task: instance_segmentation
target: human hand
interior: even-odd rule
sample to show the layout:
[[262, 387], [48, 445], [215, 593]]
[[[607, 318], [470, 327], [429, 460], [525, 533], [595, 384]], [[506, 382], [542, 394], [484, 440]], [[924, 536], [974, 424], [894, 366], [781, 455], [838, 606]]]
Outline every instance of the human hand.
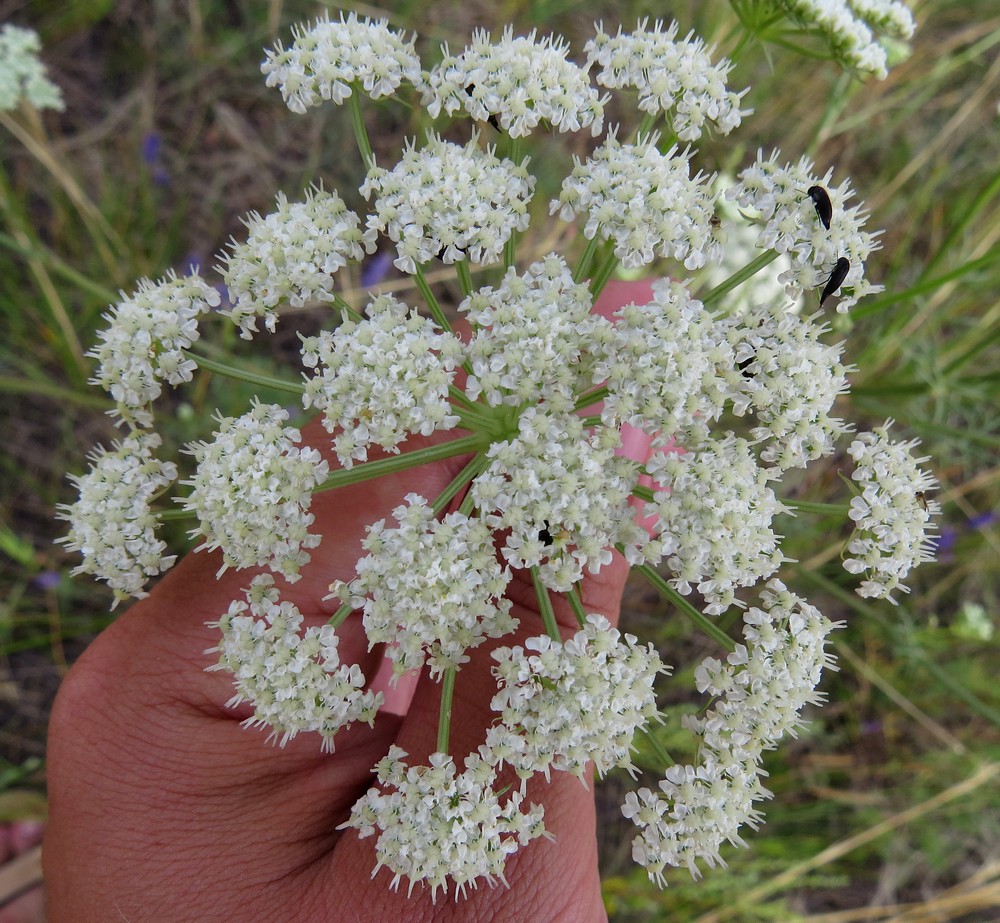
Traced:
[[[280, 749], [240, 726], [252, 707], [224, 708], [233, 691], [229, 674], [204, 671], [219, 636], [204, 623], [217, 619], [251, 582], [251, 573], [228, 571], [218, 581], [219, 554], [195, 553], [182, 560], [146, 599], [136, 604], [96, 640], [66, 678], [52, 714], [49, 751], [50, 820], [44, 851], [50, 922], [124, 919], [168, 921], [243, 920], [604, 920], [598, 876], [593, 793], [566, 772], [528, 783], [526, 802], [544, 803], [546, 827], [556, 840], [536, 839], [509, 858], [504, 873], [510, 887], [479, 887], [460, 899], [439, 894], [434, 905], [428, 888], [389, 890], [390, 873], [383, 869], [373, 880], [375, 841], [337, 828], [373, 781], [372, 767], [396, 743], [419, 765], [436, 749], [440, 688], [424, 674], [404, 715], [381, 712], [373, 728], [359, 724], [337, 733], [335, 754], [320, 752], [317, 738], [302, 734]], [[367, 523], [387, 517], [410, 491], [434, 498], [462, 467], [463, 459], [451, 460], [315, 496], [312, 508], [323, 540], [298, 582], [283, 589], [281, 597], [295, 603], [309, 625], [326, 621], [338, 604], [325, 600], [331, 580], [351, 578]], [[449, 750], [457, 755], [476, 751], [494, 717], [489, 705], [496, 689], [489, 652], [496, 643], [473, 649], [457, 678]], [[584, 607], [616, 622], [627, 566], [619, 557], [582, 584]], [[543, 633], [530, 577], [518, 573], [507, 589], [521, 627], [506, 646]], [[339, 628], [341, 661], [358, 663], [369, 678], [376, 674], [382, 651], [370, 651], [357, 613]], [[631, 288], [613, 288], [602, 300], [603, 309], [626, 300]], [[557, 616], [566, 635], [577, 628], [571, 612], [557, 605]], [[317, 425], [303, 434], [318, 449], [329, 442]], [[519, 784], [512, 772], [500, 784]], [[418, 447], [426, 441], [414, 437], [407, 447]]]

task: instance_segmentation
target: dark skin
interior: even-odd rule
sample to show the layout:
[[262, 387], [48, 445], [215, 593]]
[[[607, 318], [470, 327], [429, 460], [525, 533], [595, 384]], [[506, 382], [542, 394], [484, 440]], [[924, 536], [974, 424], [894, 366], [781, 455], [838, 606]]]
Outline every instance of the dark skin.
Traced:
[[[219, 555], [194, 552], [177, 564], [146, 599], [136, 603], [94, 642], [65, 678], [51, 716], [48, 771], [50, 817], [43, 850], [49, 923], [257, 921], [518, 921], [537, 920], [588, 923], [607, 919], [600, 895], [593, 790], [565, 772], [529, 783], [526, 802], [544, 803], [546, 827], [556, 839], [537, 838], [508, 859], [504, 876], [511, 887], [480, 885], [460, 900], [417, 884], [407, 897], [407, 879], [391, 891], [392, 873], [383, 868], [372, 880], [376, 837], [360, 840], [355, 830], [337, 831], [357, 799], [373, 784], [373, 767], [394, 742], [408, 752], [408, 765], [424, 764], [437, 747], [440, 689], [424, 673], [405, 715], [380, 713], [373, 730], [363, 723], [337, 733], [335, 754], [321, 752], [318, 735], [302, 734], [281, 748], [265, 741], [266, 731], [239, 726], [252, 710], [224, 708], [234, 691], [229, 673], [204, 671], [216, 658], [204, 651], [218, 643], [218, 632], [204, 624], [219, 617], [250, 582], [254, 573], [228, 571], [218, 580]], [[312, 624], [322, 624], [337, 606], [324, 598], [331, 580], [351, 578], [366, 524], [389, 515], [410, 491], [433, 499], [460, 469], [466, 459], [452, 459], [398, 475], [315, 495], [313, 531], [325, 536], [298, 583], [278, 586]], [[518, 572], [507, 590], [520, 625], [516, 635], [474, 649], [456, 681], [449, 751], [460, 759], [478, 747], [495, 716], [488, 705], [496, 689], [489, 650], [544, 633], [529, 575]], [[583, 581], [584, 607], [616, 622], [628, 566], [617, 554], [613, 563]], [[382, 650], [368, 651], [359, 615], [354, 614], [339, 628], [341, 662], [358, 662], [368, 677], [375, 675]], [[605, 310], [648, 292], [648, 286], [612, 286], [601, 302]], [[557, 602], [557, 616], [565, 637], [577, 629], [572, 612]], [[317, 425], [304, 432], [305, 441], [323, 451], [330, 439]], [[518, 784], [513, 775], [503, 774], [501, 784]], [[429, 442], [415, 437], [406, 449]]]

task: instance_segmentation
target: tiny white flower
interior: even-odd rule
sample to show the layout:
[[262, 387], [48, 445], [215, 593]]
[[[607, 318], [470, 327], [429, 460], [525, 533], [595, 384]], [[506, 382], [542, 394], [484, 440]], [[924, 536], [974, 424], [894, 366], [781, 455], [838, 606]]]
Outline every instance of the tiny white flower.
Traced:
[[499, 690], [490, 707], [500, 714], [500, 722], [489, 729], [485, 747], [480, 750], [488, 760], [513, 766], [524, 783], [537, 771], [549, 778], [551, 769], [569, 772], [583, 779], [588, 763], [592, 761], [601, 777], [617, 765], [625, 768], [634, 776], [637, 771], [631, 760], [632, 740], [637, 729], [658, 718], [654, 688], [657, 674], [668, 673], [651, 644], [642, 647], [633, 635], [621, 635], [602, 615], [590, 614], [585, 627], [563, 644], [544, 635], [526, 640], [524, 647], [500, 648], [492, 653]]
[[469, 660], [466, 652], [490, 638], [499, 638], [515, 630], [518, 621], [509, 615], [511, 601], [503, 597], [511, 572], [500, 565], [494, 550], [492, 533], [484, 523], [455, 512], [438, 521], [423, 497], [408, 493], [405, 504], [392, 511], [398, 527], [388, 528], [384, 519], [370, 525], [362, 547], [369, 553], [357, 562], [357, 576], [342, 592], [356, 609], [362, 609], [365, 632], [370, 645], [393, 642], [385, 651], [397, 675], [422, 666], [426, 658], [432, 677]]
[[734, 390], [734, 411], [738, 416], [752, 411], [759, 423], [750, 432], [751, 438], [765, 444], [760, 458], [780, 470], [805, 466], [812, 460], [832, 453], [836, 439], [850, 430], [843, 421], [830, 415], [837, 397], [848, 392], [847, 374], [855, 369], [842, 364], [843, 343], [827, 346], [818, 338], [830, 329], [825, 323], [815, 323], [816, 315], [804, 319], [777, 304], [749, 309], [724, 326], [740, 370], [739, 380]]
[[506, 883], [504, 872], [507, 857], [538, 836], [550, 837], [543, 825], [543, 807], [533, 804], [522, 809], [523, 797], [517, 790], [498, 795], [496, 772], [477, 755], [467, 756], [464, 771], [459, 773], [451, 755], [432, 753], [427, 766], [406, 766], [406, 751], [393, 744], [387, 756], [376, 765], [377, 779], [383, 790], [372, 788], [354, 805], [350, 818], [337, 829], [355, 828], [360, 838], [379, 834], [375, 847], [377, 860], [373, 876], [383, 866], [394, 874], [390, 887], [396, 889], [404, 877], [410, 881], [408, 893], [418, 881], [430, 887], [434, 900], [439, 890], [447, 892], [449, 879], [454, 885], [456, 899], [482, 878], [489, 884]]
[[287, 105], [294, 112], [301, 114], [325, 101], [341, 104], [358, 87], [375, 100], [393, 95], [404, 81], [416, 86], [421, 84], [420, 60], [414, 49], [414, 39], [388, 28], [388, 20], [359, 19], [353, 11], [346, 18], [342, 12], [340, 21], [331, 21], [326, 14], [310, 26], [299, 26], [293, 29], [293, 45], [285, 50], [279, 42], [273, 50], [268, 50], [261, 68], [269, 87], [278, 86]]
[[297, 447], [302, 438], [298, 430], [283, 425], [290, 415], [278, 405], [262, 405], [255, 400], [252, 409], [240, 418], [219, 417], [219, 429], [211, 442], [194, 442], [187, 448], [199, 464], [192, 479], [181, 482], [192, 487], [190, 495], [183, 499], [184, 508], [197, 514], [200, 525], [190, 533], [206, 540], [196, 549], [223, 550], [223, 562], [219, 575], [229, 567], [242, 568], [266, 565], [292, 582], [299, 578], [299, 568], [311, 559], [307, 549], [316, 548], [322, 537], [307, 532], [315, 517], [309, 513], [313, 490], [328, 476], [328, 464], [315, 449]]
[[558, 254], [549, 254], [520, 274], [511, 266], [498, 287], [485, 287], [469, 295], [459, 306], [475, 330], [466, 354], [472, 369], [464, 391], [471, 400], [485, 399], [488, 405], [517, 407], [544, 402], [549, 410], [572, 410], [579, 392], [594, 384], [594, 365], [602, 344], [610, 340], [610, 323], [592, 312], [593, 299], [586, 285], [574, 283], [568, 266]]
[[542, 584], [558, 592], [566, 592], [582, 577], [584, 568], [595, 574], [612, 560], [611, 549], [617, 542], [635, 540], [634, 512], [628, 501], [638, 478], [638, 464], [614, 452], [620, 443], [618, 432], [601, 427], [589, 436], [580, 417], [572, 413], [547, 413], [540, 407], [531, 407], [520, 416], [517, 437], [493, 444], [488, 451], [489, 465], [472, 483], [471, 493], [487, 524], [498, 534], [510, 530], [503, 541], [501, 552], [513, 568], [538, 567]]
[[851, 476], [863, 489], [852, 501], [850, 515], [856, 530], [846, 548], [851, 556], [844, 559], [844, 568], [853, 574], [865, 574], [866, 579], [857, 591], [863, 597], [884, 598], [896, 603], [891, 593], [896, 590], [909, 591], [902, 581], [912, 568], [925, 561], [933, 560], [936, 546], [933, 535], [937, 527], [932, 518], [940, 512], [939, 503], [927, 499], [926, 492], [937, 487], [936, 479], [918, 466], [927, 461], [929, 457], [914, 457], [913, 452], [920, 441], [896, 442], [889, 440], [888, 431], [894, 421], [890, 420], [873, 431], [859, 434], [848, 450], [855, 463], [855, 469]]
[[623, 144], [612, 134], [584, 163], [574, 156], [575, 166], [563, 183], [559, 198], [551, 202], [550, 211], [571, 222], [579, 213], [588, 217], [582, 232], [588, 240], [598, 235], [614, 242], [614, 253], [626, 268], [647, 266], [658, 257], [677, 259], [690, 271], [722, 258], [722, 248], [712, 233], [711, 220], [714, 214], [714, 196], [711, 190], [712, 178], [699, 173], [691, 177], [690, 151], [679, 152], [675, 145], [664, 154], [656, 148], [657, 135], [638, 140], [637, 144]]
[[61, 111], [64, 107], [61, 89], [48, 78], [45, 67], [38, 57], [42, 45], [36, 31], [11, 24], [5, 24], [0, 29], [0, 111], [14, 110], [23, 101], [36, 109], [52, 108]]
[[887, 74], [887, 53], [878, 32], [892, 38], [909, 39], [915, 31], [915, 22], [907, 5], [899, 0], [780, 0], [780, 5], [786, 9], [792, 17], [817, 30], [825, 36], [834, 58], [842, 62], [846, 67], [884, 79]]
[[303, 365], [318, 372], [306, 379], [304, 406], [322, 411], [325, 429], [336, 434], [332, 444], [343, 467], [350, 468], [356, 460], [365, 461], [372, 445], [398, 453], [398, 445], [410, 434], [429, 435], [435, 431], [452, 429], [459, 422], [448, 400], [449, 388], [462, 358], [462, 342], [452, 334], [441, 332], [433, 323], [390, 295], [374, 297], [366, 310], [367, 317], [358, 323], [347, 319], [334, 331], [303, 339], [302, 354]]
[[645, 468], [658, 487], [648, 511], [657, 517], [655, 537], [638, 548], [625, 549], [630, 560], [663, 560], [671, 572], [668, 581], [679, 593], [688, 594], [695, 588], [705, 597], [707, 614], [720, 614], [736, 602], [735, 589], [752, 585], [774, 573], [785, 558], [780, 547], [780, 536], [772, 530], [773, 517], [787, 510], [767, 484], [776, 478], [776, 472], [759, 467], [747, 441], [730, 436], [695, 452], [672, 449], [657, 449]]
[[278, 308], [284, 303], [300, 308], [310, 301], [333, 301], [332, 276], [350, 260], [360, 260], [375, 249], [375, 231], [362, 232], [358, 218], [336, 193], [316, 188], [307, 191], [305, 201], [290, 204], [284, 194], [278, 193], [275, 211], [264, 217], [253, 211], [244, 221], [249, 233], [246, 242], [231, 241], [229, 251], [219, 255], [224, 265], [220, 266], [233, 307], [225, 312], [240, 328], [242, 338], [249, 339], [257, 329], [257, 319], [261, 318], [269, 331], [274, 333]]
[[243, 722], [245, 727], [271, 727], [270, 738], [283, 746], [300, 732], [316, 732], [322, 737], [322, 749], [333, 751], [336, 732], [360, 720], [372, 726], [384, 695], [364, 690], [366, 678], [357, 664], [341, 664], [338, 651], [339, 638], [330, 624], [302, 629], [303, 615], [290, 601], [281, 601], [271, 574], [258, 575], [245, 591], [247, 601], [235, 600], [219, 619], [207, 625], [221, 630], [220, 643], [205, 653], [218, 653], [218, 661], [207, 669], [232, 672], [236, 693], [226, 706], [232, 707], [248, 701], [254, 708], [254, 714]]
[[771, 580], [761, 594], [764, 609], [752, 608], [744, 615], [744, 644], [738, 646], [724, 664], [713, 658], [704, 660], [695, 673], [698, 689], [715, 697], [715, 705], [700, 718], [688, 718], [683, 723], [700, 738], [699, 764], [670, 766], [656, 793], [646, 788], [628, 794], [621, 812], [640, 829], [632, 844], [633, 859], [645, 867], [650, 878], [663, 887], [665, 866], [686, 867], [695, 878], [700, 877], [699, 860], [711, 867], [725, 864], [719, 852], [724, 843], [745, 846], [739, 831], [743, 825], [756, 829], [764, 817], [754, 804], [772, 795], [762, 784], [762, 755], [787, 734], [794, 735], [803, 722], [801, 712], [806, 705], [822, 703], [823, 695], [815, 691], [824, 668], [836, 669], [833, 658], [825, 649], [828, 632], [838, 627], [802, 598], [790, 593], [779, 580]]
[[111, 308], [103, 317], [108, 326], [97, 334], [100, 342], [87, 353], [98, 361], [98, 368], [90, 383], [98, 385], [108, 391], [117, 404], [117, 415], [131, 426], [150, 427], [153, 421], [150, 405], [161, 393], [163, 380], [174, 386], [191, 380], [197, 363], [183, 354], [199, 337], [198, 318], [221, 302], [220, 294], [196, 274], [179, 278], [172, 271], [160, 281], [140, 280], [136, 291]]
[[620, 27], [616, 36], [606, 34], [601, 25], [597, 25], [597, 35], [585, 45], [589, 66], [596, 62], [602, 68], [595, 77], [598, 83], [609, 88], [632, 88], [638, 91], [639, 109], [654, 115], [665, 112], [674, 135], [682, 141], [696, 141], [710, 124], [721, 134], [729, 134], [753, 110], [740, 110], [740, 101], [748, 90], [737, 93], [728, 89], [726, 79], [734, 65], [725, 59], [713, 65], [714, 46], [706, 48], [704, 41], [690, 33], [682, 40], [677, 41], [678, 23], [673, 21], [665, 32], [659, 19], [649, 30], [648, 20], [642, 19], [633, 33], [623, 33]]
[[526, 136], [544, 120], [563, 133], [589, 128], [595, 137], [602, 130], [605, 101], [591, 85], [586, 70], [567, 59], [568, 47], [561, 37], [548, 36], [539, 41], [534, 30], [526, 37], [515, 37], [509, 25], [498, 42], [493, 43], [489, 31], [476, 30], [472, 44], [456, 57], [443, 47], [443, 59], [427, 76], [422, 100], [429, 114], [436, 118], [442, 110], [449, 114], [463, 109], [476, 121], [496, 120], [502, 130], [514, 138]]
[[398, 256], [394, 264], [404, 272], [414, 273], [417, 267], [437, 257], [447, 264], [466, 259], [481, 265], [498, 260], [511, 233], [527, 229], [529, 218], [528, 207], [536, 180], [526, 169], [527, 160], [520, 164], [496, 156], [492, 148], [480, 151], [476, 135], [464, 146], [447, 142], [430, 131], [426, 146], [419, 148], [412, 142], [406, 145], [401, 161], [391, 170], [373, 166], [360, 190], [366, 198], [374, 198], [374, 211], [366, 220], [371, 233], [385, 234], [396, 243]]
[[59, 518], [70, 521], [70, 534], [57, 540], [83, 555], [83, 562], [74, 569], [73, 574], [88, 573], [105, 582], [115, 591], [115, 606], [123, 599], [147, 596], [144, 587], [150, 578], [172, 567], [176, 556], [164, 554], [166, 543], [156, 537], [157, 518], [150, 508], [150, 502], [162, 493], [178, 476], [174, 462], [161, 462], [152, 455], [161, 442], [159, 434], [135, 432], [121, 442], [115, 442], [111, 451], [99, 447], [90, 456], [92, 468], [82, 476], [70, 475], [70, 479], [79, 490], [79, 498], [73, 504], [59, 504]]
[[[860, 207], [846, 204], [855, 195], [848, 180], [835, 187], [831, 184], [832, 169], [820, 178], [814, 177], [812, 163], [805, 156], [795, 164], [778, 165], [779, 152], [774, 151], [767, 160], [759, 150], [755, 163], [738, 175], [739, 183], [727, 190], [726, 197], [738, 203], [759, 226], [758, 245], [788, 255], [793, 267], [779, 276], [789, 297], [794, 300], [811, 291], [814, 298], [824, 290], [840, 258], [848, 260], [848, 270], [838, 289], [837, 313], [845, 313], [864, 296], [882, 291], [882, 287], [870, 283], [864, 276], [866, 259], [878, 248], [877, 234], [863, 230], [868, 214]], [[827, 190], [832, 208], [829, 230], [825, 226], [807, 192], [815, 184]]]

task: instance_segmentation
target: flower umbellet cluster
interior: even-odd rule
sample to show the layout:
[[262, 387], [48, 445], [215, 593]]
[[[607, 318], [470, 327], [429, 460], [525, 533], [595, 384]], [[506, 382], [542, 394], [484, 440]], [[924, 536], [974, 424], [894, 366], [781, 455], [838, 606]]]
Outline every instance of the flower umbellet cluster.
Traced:
[[[320, 415], [336, 466], [304, 441], [287, 408], [255, 400], [243, 416], [218, 416], [216, 433], [187, 447], [195, 471], [173, 489], [200, 545], [221, 552], [222, 569], [256, 569], [242, 596], [211, 624], [221, 633], [211, 668], [233, 674], [237, 702], [280, 743], [310, 731], [331, 751], [342, 726], [377, 720], [381, 701], [358, 666], [339, 660], [337, 626], [357, 610], [371, 645], [386, 644], [394, 675], [421, 668], [442, 685], [442, 741], [446, 741], [450, 694], [474, 648], [493, 644], [496, 719], [476, 753], [434, 752], [427, 765], [410, 765], [397, 747], [373, 769], [377, 780], [343, 825], [376, 838], [377, 867], [436, 892], [504, 881], [505, 857], [546, 832], [543, 808], [524, 800], [529, 778], [621, 767], [634, 774], [635, 738], [660, 722], [655, 683], [672, 672], [653, 649], [583, 607], [578, 584], [622, 554], [721, 647], [693, 673], [711, 708], [684, 723], [697, 742], [696, 762], [663, 766], [659, 787], [630, 793], [622, 810], [637, 826], [632, 855], [662, 884], [667, 866], [718, 865], [722, 846], [761, 822], [762, 754], [803, 725], [802, 709], [817, 704], [831, 622], [778, 576], [794, 557], [784, 546], [782, 518], [809, 513], [808, 505], [782, 495], [782, 477], [849, 444], [858, 496], [844, 505], [846, 570], [862, 576], [861, 595], [888, 597], [931, 551], [934, 479], [913, 455], [915, 442], [890, 442], [886, 427], [855, 435], [836, 410], [852, 370], [821, 315], [798, 310], [822, 289], [842, 313], [877, 287], [865, 273], [878, 239], [846, 180], [763, 151], [733, 180], [701, 170], [694, 144], [706, 133], [729, 134], [752, 112], [728, 82], [734, 68], [700, 40], [659, 23], [609, 37], [600, 26], [579, 64], [562, 38], [477, 32], [470, 46], [423, 71], [413, 38], [353, 14], [296, 28], [291, 46], [269, 51], [262, 70], [295, 113], [328, 103], [351, 107], [366, 175], [357, 193], [368, 213], [354, 214], [339, 193], [314, 186], [298, 203], [281, 194], [271, 215], [246, 218], [247, 234], [219, 256], [230, 307], [218, 312], [219, 292], [196, 275], [143, 282], [105, 315], [94, 381], [110, 392], [125, 437], [75, 480], [80, 498], [60, 511], [72, 525], [64, 543], [84, 556], [79, 570], [108, 581], [117, 599], [144, 594], [146, 581], [172, 565], [153, 510], [179, 477], [174, 462], [156, 460], [155, 406], [165, 385], [182, 386], [204, 362], [216, 373], [240, 370], [197, 354], [200, 325], [230, 322], [244, 338], [274, 329], [285, 307], [328, 306], [329, 328], [301, 340], [301, 412]], [[411, 436], [436, 437], [433, 458], [472, 458], [438, 498], [409, 492], [388, 518], [370, 523], [353, 576], [329, 575], [330, 598], [341, 602], [329, 625], [306, 627], [280, 581], [295, 582], [322, 540], [310, 511], [314, 493], [425, 463], [430, 456], [407, 445]], [[421, 100], [429, 118], [465, 117], [473, 122], [463, 141], [445, 140], [439, 127], [407, 141], [395, 166], [372, 154], [360, 102], [399, 94]], [[530, 208], [537, 181], [522, 150], [541, 130], [581, 134], [591, 153], [578, 157], [549, 208]], [[378, 294], [356, 307], [338, 291], [338, 272], [382, 245], [419, 296]], [[602, 316], [593, 307], [616, 268], [655, 267], [651, 298]], [[515, 572], [529, 570], [545, 630], [514, 647], [502, 643], [519, 625], [506, 594]], [[454, 268], [469, 336], [455, 334], [424, 272], [429, 265]], [[786, 293], [762, 303], [727, 295], [774, 260]], [[534, 216], [579, 245], [516, 258]], [[698, 290], [696, 272], [730, 263], [729, 230], [742, 253], [755, 241], [756, 253], [715, 289]], [[605, 125], [606, 92], [639, 98], [642, 126]], [[563, 638], [553, 615], [552, 595], [564, 594], [579, 629]], [[744, 611], [742, 641], [730, 640], [713, 619], [734, 608]], [[622, 433], [637, 429], [650, 444], [641, 461], [625, 451]], [[504, 769], [522, 780], [519, 788], [497, 782]]]

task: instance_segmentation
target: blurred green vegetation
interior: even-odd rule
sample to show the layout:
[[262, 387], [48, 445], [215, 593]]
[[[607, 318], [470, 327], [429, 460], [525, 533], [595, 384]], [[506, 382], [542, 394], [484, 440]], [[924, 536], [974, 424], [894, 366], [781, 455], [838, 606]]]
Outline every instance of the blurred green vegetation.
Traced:
[[[730, 80], [757, 112], [734, 135], [700, 143], [699, 167], [734, 172], [758, 149], [778, 147], [789, 161], [805, 154], [851, 181], [885, 235], [867, 273], [887, 289], [835, 322], [859, 371], [841, 415], [863, 427], [893, 417], [898, 437], [918, 436], [941, 485], [942, 531], [939, 560], [914, 574], [913, 591], [898, 607], [862, 602], [838, 564], [845, 535], [820, 519], [800, 516], [789, 526], [794, 547], [806, 552], [788, 577], [830, 616], [847, 624], [835, 637], [842, 670], [825, 678], [829, 705], [772, 758], [767, 825], [697, 883], [678, 870], [661, 893], [629, 861], [629, 828], [616, 809], [630, 780], [608, 779], [602, 797], [606, 899], [612, 920], [997, 920], [1000, 834], [997, 809], [1000, 707], [996, 694], [998, 598], [1000, 594], [1000, 128], [1000, 17], [989, 0], [928, 0], [915, 6], [919, 32], [885, 81], [851, 79], [833, 64], [753, 42], [745, 45]], [[55, 505], [72, 500], [66, 472], [79, 472], [92, 445], [115, 438], [104, 395], [86, 385], [92, 366], [85, 357], [104, 309], [139, 278], [197, 265], [212, 279], [215, 256], [250, 210], [268, 211], [279, 189], [291, 196], [318, 178], [356, 207], [361, 168], [345, 113], [329, 109], [293, 116], [258, 75], [263, 48], [319, 9], [305, 2], [66, 3], [0, 3], [0, 20], [33, 27], [42, 35], [44, 59], [66, 98], [66, 112], [0, 114], [0, 432], [0, 664], [5, 712], [0, 787], [29, 794], [44, 786], [44, 713], [59, 676], [107, 621], [110, 593], [67, 576], [76, 562], [56, 545]], [[553, 30], [580, 49], [596, 21], [630, 28], [640, 16], [673, 16], [728, 52], [738, 40], [732, 11], [726, 2], [627, 3], [578, 3], [560, 0], [419, 4], [407, 0], [382, 9], [398, 27], [419, 30], [426, 62], [442, 41], [460, 48], [474, 27]], [[206, 434], [212, 412], [242, 413], [250, 391], [206, 374], [162, 413], [169, 449]], [[683, 634], [654, 593], [638, 585], [628, 595], [625, 626], [660, 643], [680, 675], [709, 651]], [[279, 374], [298, 342], [288, 329], [248, 353], [227, 324], [211, 340], [264, 372]], [[415, 113], [387, 105], [367, 112], [375, 150], [390, 157], [418, 127]], [[796, 491], [818, 501], [842, 494], [838, 456], [814, 465]], [[543, 186], [535, 201], [542, 211], [569, 158], [542, 140], [531, 156]], [[671, 719], [695, 706], [683, 694], [663, 702]], [[683, 756], [673, 720], [663, 731], [668, 751]], [[300, 328], [319, 327], [324, 314], [304, 312]], [[865, 915], [869, 902], [889, 906], [883, 915]], [[524, 246], [550, 247], [541, 231]], [[174, 523], [173, 542], [184, 546], [183, 528]]]

